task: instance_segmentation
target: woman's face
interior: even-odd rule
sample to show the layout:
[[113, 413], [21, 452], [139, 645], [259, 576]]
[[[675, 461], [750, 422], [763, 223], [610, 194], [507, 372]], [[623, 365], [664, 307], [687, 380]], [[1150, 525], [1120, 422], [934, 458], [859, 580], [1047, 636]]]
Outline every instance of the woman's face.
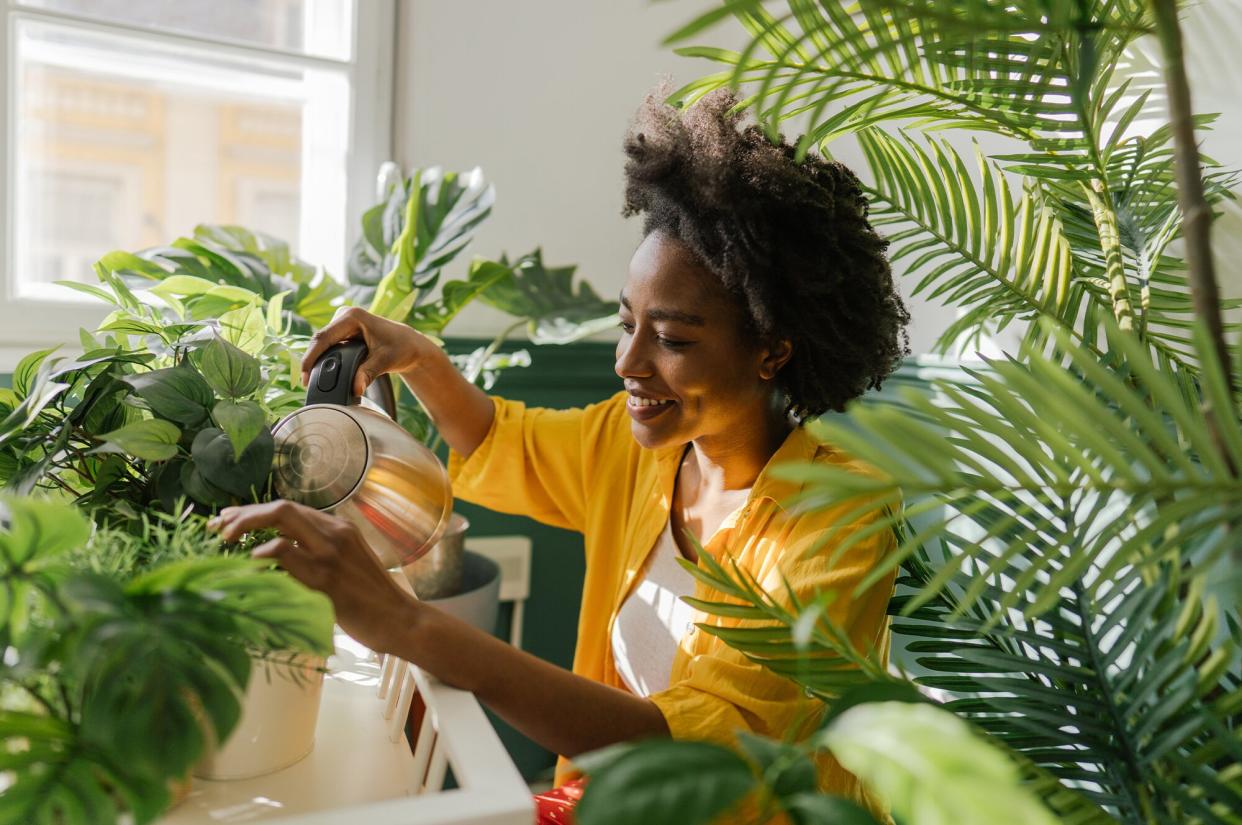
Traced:
[[682, 243], [658, 231], [646, 237], [631, 259], [628, 280], [621, 294], [621, 337], [617, 344], [615, 369], [629, 394], [627, 406], [634, 437], [642, 446], [653, 449], [686, 443], [704, 438], [741, 437], [762, 427], [772, 407], [773, 377], [789, 355], [787, 342], [779, 354], [755, 345], [745, 333], [743, 310], [709, 270]]

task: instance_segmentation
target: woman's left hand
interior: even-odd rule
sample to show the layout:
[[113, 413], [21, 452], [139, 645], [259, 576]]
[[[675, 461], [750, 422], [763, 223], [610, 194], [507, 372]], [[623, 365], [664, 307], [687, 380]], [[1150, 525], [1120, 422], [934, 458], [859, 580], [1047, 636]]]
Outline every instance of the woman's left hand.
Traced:
[[272, 558], [303, 584], [328, 595], [335, 607], [337, 623], [352, 637], [378, 652], [389, 652], [400, 634], [412, 624], [418, 602], [389, 576], [355, 527], [340, 517], [286, 500], [225, 508], [206, 525], [228, 541], [236, 541], [246, 533], [263, 528], [274, 528], [282, 535], [257, 547], [251, 555], [258, 558]]

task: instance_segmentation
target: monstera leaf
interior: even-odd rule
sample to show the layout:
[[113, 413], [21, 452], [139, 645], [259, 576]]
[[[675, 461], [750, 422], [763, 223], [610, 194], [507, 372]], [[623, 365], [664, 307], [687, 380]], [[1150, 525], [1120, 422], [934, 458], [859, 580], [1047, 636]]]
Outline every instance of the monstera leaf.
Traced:
[[513, 277], [513, 270], [504, 264], [477, 258], [472, 264], [466, 280], [452, 280], [443, 284], [438, 300], [413, 307], [407, 319], [409, 324], [419, 331], [438, 337], [442, 336], [444, 328], [470, 302]]
[[4, 804], [0, 806], [0, 825], [22, 825], [33, 822], [54, 822], [72, 825], [107, 825], [125, 820], [126, 811], [138, 825], [154, 820], [169, 803], [168, 785], [161, 779], [140, 775], [97, 751], [83, 746], [67, 721], [21, 712], [0, 710], [0, 741], [23, 743], [21, 748], [0, 750], [0, 771], [9, 772], [13, 782], [4, 791]]
[[[532, 342], [538, 344], [563, 344], [572, 342], [612, 327], [617, 323], [618, 303], [602, 300], [586, 282], [580, 280], [575, 291], [573, 280], [576, 266], [545, 268], [540, 248], [518, 260], [512, 267], [514, 274], [512, 280], [498, 282], [478, 297], [483, 303], [527, 321], [528, 333]], [[507, 265], [507, 260], [502, 257], [501, 263]]]
[[148, 289], [179, 313], [196, 320], [216, 318], [232, 310], [265, 304], [276, 304], [292, 331], [306, 334], [330, 320], [344, 295], [344, 288], [323, 270], [293, 257], [284, 241], [232, 225], [199, 225], [191, 238], [178, 238], [171, 246], [151, 248], [135, 254], [116, 252], [104, 256], [96, 267], [100, 278], [115, 289], [118, 283]]
[[423, 301], [437, 282], [441, 269], [458, 255], [473, 238], [475, 229], [490, 213], [495, 197], [494, 188], [477, 168], [465, 173], [445, 173], [438, 167], [415, 170], [410, 179], [394, 181], [384, 202], [370, 209], [363, 217], [363, 236], [351, 255], [348, 271], [352, 299], [360, 303], [370, 300], [370, 311], [394, 320], [405, 320], [412, 309]]

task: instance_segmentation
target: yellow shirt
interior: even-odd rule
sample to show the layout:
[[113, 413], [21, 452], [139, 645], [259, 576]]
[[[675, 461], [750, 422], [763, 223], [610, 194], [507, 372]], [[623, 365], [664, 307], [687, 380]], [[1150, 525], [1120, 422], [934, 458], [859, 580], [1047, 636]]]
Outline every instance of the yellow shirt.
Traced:
[[[526, 407], [523, 403], [494, 397], [495, 419], [483, 443], [466, 459], [451, 452], [449, 470], [455, 496], [500, 512], [528, 516], [547, 524], [585, 534], [585, 582], [572, 672], [623, 689], [610, 646], [612, 627], [623, 601], [638, 581], [646, 556], [669, 520], [675, 478], [685, 445], [656, 450], [644, 449], [632, 438], [624, 391], [606, 401], [580, 409], [557, 410]], [[815, 462], [849, 467], [866, 474], [868, 468], [799, 427], [790, 434], [757, 479], [744, 506], [724, 522], [703, 549], [715, 558], [732, 557], [773, 595], [783, 594], [782, 574], [805, 604], [828, 588], [839, 594], [826, 614], [847, 632], [858, 650], [888, 652], [887, 604], [893, 592], [895, 573], [859, 597], [851, 596], [856, 585], [896, 543], [891, 531], [882, 531], [856, 544], [833, 564], [831, 544], [803, 560], [803, 552], [843, 515], [838, 507], [794, 515], [781, 505], [799, 491], [799, 485], [770, 477], [769, 468], [786, 462]], [[794, 683], [765, 669], [705, 631], [693, 627], [682, 639], [673, 663], [668, 689], [649, 696], [663, 714], [673, 738], [711, 740], [731, 745], [739, 728], [780, 740], [792, 725], [813, 720], [819, 704]], [[855, 778], [830, 759], [821, 764], [821, 788], [868, 804]], [[722, 618], [695, 612], [694, 621], [717, 626], [756, 626], [754, 621]], [[694, 596], [702, 600], [726, 601], [723, 595], [698, 581]], [[564, 759], [558, 763], [557, 785], [573, 775]], [[865, 525], [861, 522], [837, 530], [840, 538]]]

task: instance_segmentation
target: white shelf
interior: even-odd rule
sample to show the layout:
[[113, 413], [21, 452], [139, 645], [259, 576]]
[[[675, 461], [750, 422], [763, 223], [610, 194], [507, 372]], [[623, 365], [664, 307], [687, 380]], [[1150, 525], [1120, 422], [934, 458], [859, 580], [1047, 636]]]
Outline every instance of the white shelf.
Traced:
[[[360, 822], [376, 825], [523, 825], [534, 818], [530, 793], [474, 696], [449, 687], [413, 668], [398, 662], [391, 690], [410, 694], [416, 689], [427, 705], [427, 719], [421, 736], [431, 736], [434, 746], [420, 768], [404, 735], [391, 739], [390, 733], [404, 718], [408, 700], [397, 704], [392, 721], [382, 716], [388, 703], [377, 696], [383, 675], [381, 666], [366, 649], [338, 630], [335, 655], [328, 662], [313, 752], [301, 761], [279, 772], [248, 780], [214, 781], [195, 779], [190, 797], [161, 820], [159, 825], [217, 825], [258, 822], [285, 825], [319, 825]], [[437, 763], [450, 765], [460, 788], [446, 792], [438, 788], [443, 775], [435, 770]], [[433, 787], [423, 788], [425, 772], [434, 778]]]

